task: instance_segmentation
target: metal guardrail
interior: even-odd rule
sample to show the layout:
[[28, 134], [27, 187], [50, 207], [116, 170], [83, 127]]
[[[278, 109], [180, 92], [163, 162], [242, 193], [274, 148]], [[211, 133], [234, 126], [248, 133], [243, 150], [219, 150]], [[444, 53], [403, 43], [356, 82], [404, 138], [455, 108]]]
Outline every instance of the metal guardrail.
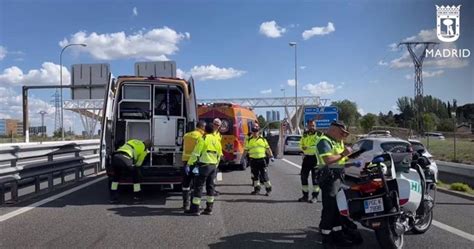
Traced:
[[474, 165], [471, 165], [456, 163], [441, 161], [435, 161], [438, 167], [440, 180], [444, 181], [448, 183], [459, 182], [465, 183], [474, 188]]
[[0, 146], [0, 204], [5, 203], [5, 196], [9, 191], [11, 194], [10, 202], [14, 202], [18, 201], [18, 190], [22, 187], [34, 185], [34, 192], [37, 193], [41, 191], [40, 185], [46, 178], [48, 185], [48, 191], [53, 190], [55, 177], [61, 179], [61, 184], [65, 184], [65, 175], [75, 173], [75, 181], [84, 176], [84, 170], [92, 168], [96, 174], [101, 170], [99, 164], [99, 140], [85, 140], [83, 141], [75, 141], [55, 142], [39, 144], [22, 144], [4, 145]]

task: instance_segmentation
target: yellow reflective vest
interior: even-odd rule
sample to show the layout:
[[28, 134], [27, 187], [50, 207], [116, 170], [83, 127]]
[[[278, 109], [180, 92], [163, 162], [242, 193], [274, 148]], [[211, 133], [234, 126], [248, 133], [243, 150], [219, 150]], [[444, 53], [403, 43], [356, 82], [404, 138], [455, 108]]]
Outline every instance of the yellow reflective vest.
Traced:
[[[342, 153], [345, 149], [344, 142], [342, 141], [338, 142], [329, 137], [324, 134], [319, 137], [316, 142], [316, 154], [318, 163], [318, 167], [320, 168], [326, 165], [324, 159], [324, 157], [334, 155], [338, 155]], [[324, 152], [326, 153], [321, 153], [318, 149], [318, 144], [324, 140], [325, 140], [327, 141], [331, 147], [330, 151]], [[345, 157], [337, 162], [336, 164], [342, 165], [346, 162], [347, 158]]]
[[[305, 132], [302, 137], [300, 143], [300, 148], [306, 156], [307, 155], [315, 155], [316, 153], [316, 142], [318, 138], [321, 134], [317, 132]], [[303, 149], [303, 147], [306, 147], [306, 149]]]
[[202, 129], [197, 128], [196, 130], [186, 133], [183, 138], [183, 151], [182, 160], [184, 161], [188, 161], [199, 139], [203, 136], [204, 132]]
[[141, 141], [136, 139], [132, 139], [118, 149], [117, 152], [122, 152], [128, 155], [133, 161], [133, 165], [137, 167], [141, 166], [148, 152], [145, 148], [145, 144]]
[[222, 148], [221, 143], [219, 137], [214, 133], [206, 134], [199, 138], [197, 143], [188, 161], [188, 165], [194, 165], [198, 162], [205, 165], [214, 165], [217, 167], [222, 156]]
[[248, 151], [249, 157], [253, 159], [258, 159], [265, 158], [266, 156], [266, 150], [270, 148], [268, 143], [266, 139], [264, 137], [260, 136], [256, 138], [252, 136], [247, 140], [247, 141], [245, 145], [245, 150]]

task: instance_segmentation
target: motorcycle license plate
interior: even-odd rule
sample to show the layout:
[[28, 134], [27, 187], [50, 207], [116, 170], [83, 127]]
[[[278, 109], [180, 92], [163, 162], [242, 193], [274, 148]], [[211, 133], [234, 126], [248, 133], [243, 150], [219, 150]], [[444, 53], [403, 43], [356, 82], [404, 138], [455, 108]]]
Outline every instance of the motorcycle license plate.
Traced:
[[379, 212], [384, 211], [383, 201], [382, 198], [378, 198], [374, 199], [364, 200], [364, 206], [365, 212], [366, 214], [371, 213]]

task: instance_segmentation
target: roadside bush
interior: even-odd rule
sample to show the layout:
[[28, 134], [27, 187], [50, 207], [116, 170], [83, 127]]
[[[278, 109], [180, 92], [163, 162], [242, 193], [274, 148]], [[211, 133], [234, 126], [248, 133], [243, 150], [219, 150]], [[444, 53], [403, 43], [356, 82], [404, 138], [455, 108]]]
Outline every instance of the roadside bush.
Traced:
[[469, 186], [467, 184], [463, 183], [453, 183], [452, 185], [451, 183], [450, 189], [453, 190], [463, 192], [469, 192], [471, 190]]

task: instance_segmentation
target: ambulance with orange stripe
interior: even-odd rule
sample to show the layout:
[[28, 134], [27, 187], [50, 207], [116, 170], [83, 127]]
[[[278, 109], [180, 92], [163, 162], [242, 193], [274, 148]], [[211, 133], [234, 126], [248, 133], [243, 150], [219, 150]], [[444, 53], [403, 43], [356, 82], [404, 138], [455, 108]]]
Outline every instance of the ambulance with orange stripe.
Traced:
[[207, 122], [212, 122], [215, 117], [221, 119], [222, 123], [220, 130], [222, 137], [223, 158], [221, 160], [221, 165], [237, 165], [240, 169], [244, 170], [248, 164], [247, 159], [242, 157], [244, 150], [244, 144], [254, 122], [257, 122], [257, 117], [251, 108], [229, 103], [214, 103], [210, 104], [198, 104], [198, 118]]

